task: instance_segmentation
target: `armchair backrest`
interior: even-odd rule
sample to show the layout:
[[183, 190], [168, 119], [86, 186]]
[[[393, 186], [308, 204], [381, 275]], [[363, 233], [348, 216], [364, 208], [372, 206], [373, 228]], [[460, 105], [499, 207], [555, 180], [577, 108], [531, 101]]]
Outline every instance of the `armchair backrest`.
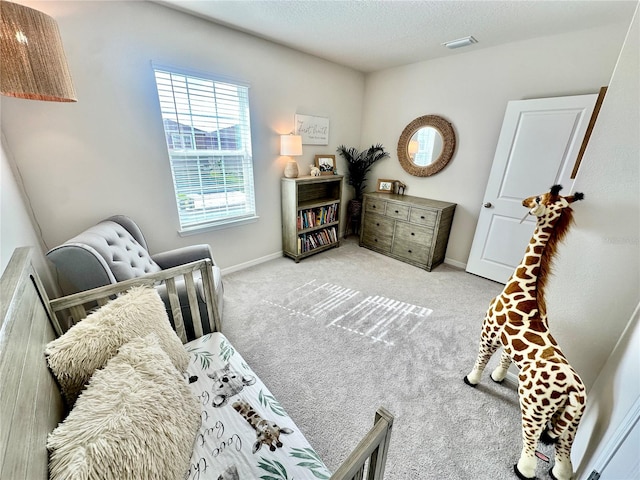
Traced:
[[148, 251], [148, 246], [146, 241], [139, 227], [130, 217], [123, 215], [114, 215], [104, 220], [107, 221], [112, 221], [122, 226], [125, 230], [129, 232], [134, 239], [141, 245], [143, 249]]
[[82, 291], [138, 277], [150, 273], [161, 271], [160, 266], [150, 257], [146, 243], [138, 226], [128, 217], [118, 215], [102, 221], [59, 246], [54, 248], [47, 253], [47, 258], [52, 261], [58, 270], [78, 291]]

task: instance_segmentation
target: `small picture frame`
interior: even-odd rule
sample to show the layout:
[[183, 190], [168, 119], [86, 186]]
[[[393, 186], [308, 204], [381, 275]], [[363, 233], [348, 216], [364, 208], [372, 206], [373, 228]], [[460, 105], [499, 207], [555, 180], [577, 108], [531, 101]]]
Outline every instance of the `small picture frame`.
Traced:
[[333, 175], [335, 168], [335, 155], [327, 155], [321, 154], [323, 155], [315, 155], [315, 165], [320, 171], [320, 175]]
[[390, 179], [378, 179], [377, 182], [377, 187], [376, 191], [382, 193], [393, 193], [393, 184], [394, 180]]

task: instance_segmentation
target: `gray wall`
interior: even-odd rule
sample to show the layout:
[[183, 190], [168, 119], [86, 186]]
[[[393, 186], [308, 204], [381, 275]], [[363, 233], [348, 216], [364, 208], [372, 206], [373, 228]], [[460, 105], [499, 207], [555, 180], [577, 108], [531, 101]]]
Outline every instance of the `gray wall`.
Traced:
[[[606, 442], [615, 439], [618, 427], [633, 408], [637, 415], [640, 396], [638, 373], [640, 366], [640, 328], [638, 324], [640, 304], [640, 108], [640, 28], [637, 13], [611, 80], [609, 90], [598, 119], [597, 132], [586, 153], [575, 188], [586, 192], [584, 209], [576, 210], [577, 229], [570, 232], [556, 268], [557, 277], [550, 289], [549, 307], [554, 309], [557, 318], [562, 320], [562, 344], [566, 344], [582, 376], [592, 383], [587, 406], [575, 443], [574, 458], [580, 460], [576, 466], [581, 478], [586, 478], [594, 467], [601, 471], [607, 459]], [[590, 381], [599, 373], [596, 382]]]
[[[407, 194], [455, 202], [457, 206], [447, 252], [447, 262], [462, 267], [466, 266], [504, 114], [508, 101], [590, 93], [597, 93], [601, 87], [608, 84], [627, 29], [627, 25], [617, 25], [512, 43], [497, 47], [474, 51], [468, 46], [468, 52], [453, 56], [373, 73], [367, 77], [363, 129], [363, 143], [382, 142], [392, 153], [392, 158], [375, 166], [370, 177], [400, 179], [407, 184]], [[397, 160], [397, 142], [405, 126], [414, 119], [425, 114], [441, 115], [453, 124], [458, 142], [453, 160], [444, 170], [431, 177], [413, 177], [403, 170]]]
[[[304, 155], [297, 160], [306, 175], [316, 153], [333, 154], [340, 143], [359, 144], [364, 85], [364, 74], [148, 2], [26, 2], [21, 2], [52, 15], [58, 21], [79, 101], [73, 104], [38, 102], [2, 97], [2, 129], [25, 178], [25, 186], [48, 248], [55, 246], [100, 220], [116, 213], [129, 215], [140, 224], [153, 253], [194, 243], [211, 243], [216, 260], [223, 269], [281, 253], [280, 180], [287, 158], [279, 156], [279, 135], [293, 131], [296, 112], [330, 118], [330, 144], [326, 146], [304, 146]], [[256, 223], [185, 237], [178, 236], [178, 219], [151, 61], [195, 69], [249, 82], [257, 209], [260, 218]]]
[[49, 295], [53, 297], [59, 296], [58, 288], [50, 272], [42, 250], [42, 244], [33, 220], [32, 214], [29, 208], [22, 184], [21, 175], [9, 151], [5, 146], [6, 142], [3, 135], [0, 153], [0, 272], [4, 271], [16, 247], [27, 246], [34, 247], [35, 254], [33, 258], [34, 265]]
[[549, 285], [549, 318], [555, 335], [587, 384], [591, 385], [632, 315], [640, 299], [640, 161], [640, 125], [638, 31], [636, 26], [629, 36], [619, 58], [588, 147], [575, 183], [575, 190], [585, 192], [585, 202], [574, 207], [576, 224], [559, 250], [559, 257], [554, 267], [555, 275]]

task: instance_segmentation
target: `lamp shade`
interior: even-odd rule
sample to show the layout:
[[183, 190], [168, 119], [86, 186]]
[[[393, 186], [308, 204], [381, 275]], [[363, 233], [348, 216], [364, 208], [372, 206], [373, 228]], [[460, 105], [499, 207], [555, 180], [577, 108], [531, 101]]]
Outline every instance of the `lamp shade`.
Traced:
[[292, 134], [288, 135], [281, 135], [281, 140], [280, 155], [287, 156], [298, 156], [302, 155], [302, 137], [299, 135], [295, 135]]
[[2, 64], [0, 71], [0, 93], [7, 96], [29, 99], [64, 102], [73, 102], [77, 100], [58, 28], [54, 19], [43, 13], [31, 8], [2, 0], [0, 4], [0, 56]]
[[408, 152], [411, 157], [412, 157], [418, 152], [419, 148], [419, 142], [416, 140], [410, 140], [408, 146]]

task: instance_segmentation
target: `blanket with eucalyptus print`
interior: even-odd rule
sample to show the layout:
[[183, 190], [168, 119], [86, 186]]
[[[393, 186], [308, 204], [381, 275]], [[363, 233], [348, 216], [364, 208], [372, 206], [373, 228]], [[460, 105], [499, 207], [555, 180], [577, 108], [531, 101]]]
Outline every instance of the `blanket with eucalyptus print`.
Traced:
[[250, 480], [329, 479], [331, 473], [275, 398], [224, 336], [217, 332], [197, 339], [185, 345], [191, 357], [188, 371], [190, 386], [202, 405], [202, 423], [196, 438], [189, 471], [186, 478], [194, 480]]

